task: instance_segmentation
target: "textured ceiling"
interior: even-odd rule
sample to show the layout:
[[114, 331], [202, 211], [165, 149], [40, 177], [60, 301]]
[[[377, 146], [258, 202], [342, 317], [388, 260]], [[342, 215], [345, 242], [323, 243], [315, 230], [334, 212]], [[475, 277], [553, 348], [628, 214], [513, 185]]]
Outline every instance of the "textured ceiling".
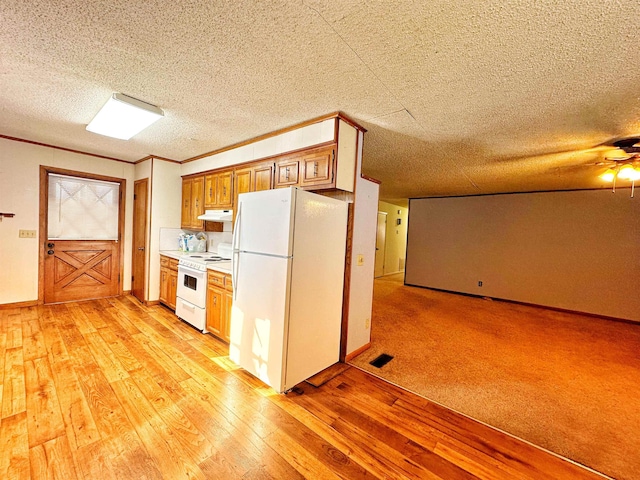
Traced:
[[[607, 153], [602, 144], [616, 138], [640, 134], [640, 2], [633, 0], [376, 1], [336, 0], [214, 2], [202, 0], [99, 1], [73, 0], [3, 0], [0, 5], [0, 134], [133, 161], [151, 154], [182, 160], [339, 110], [366, 127], [363, 171], [382, 181], [381, 196], [388, 200], [425, 196], [602, 187], [596, 176], [603, 168], [591, 165]], [[163, 108], [167, 117], [127, 142], [87, 133], [85, 126], [113, 92], [121, 92]]]

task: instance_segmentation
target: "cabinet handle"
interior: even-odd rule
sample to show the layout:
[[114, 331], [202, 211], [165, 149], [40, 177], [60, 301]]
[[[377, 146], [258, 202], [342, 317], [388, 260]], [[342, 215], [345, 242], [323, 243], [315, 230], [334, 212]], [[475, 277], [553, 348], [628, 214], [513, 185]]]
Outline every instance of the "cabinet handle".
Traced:
[[289, 179], [289, 167], [286, 167], [285, 173], [286, 171], [286, 176], [285, 178], [287, 182]]
[[318, 173], [318, 163], [316, 160], [314, 163], [314, 177], [316, 177]]
[[209, 192], [209, 196], [211, 199], [212, 195], [212, 187], [210, 187]]
[[226, 186], [223, 186], [223, 196], [227, 197], [226, 196]]
[[214, 306], [217, 305], [217, 297], [215, 297], [214, 296], [213, 301]]

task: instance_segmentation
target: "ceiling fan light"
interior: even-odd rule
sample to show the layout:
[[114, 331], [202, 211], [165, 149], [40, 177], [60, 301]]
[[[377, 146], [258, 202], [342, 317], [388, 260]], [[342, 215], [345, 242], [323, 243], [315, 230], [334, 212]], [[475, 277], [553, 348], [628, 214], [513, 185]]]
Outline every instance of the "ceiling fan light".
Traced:
[[601, 179], [608, 182], [612, 182], [615, 178], [616, 174], [615, 170], [609, 168], [602, 174], [600, 176]]
[[618, 178], [621, 179], [627, 180], [631, 180], [635, 179], [637, 171], [634, 169], [632, 165], [626, 164], [628, 165], [623, 165], [618, 172]]
[[156, 121], [164, 116], [163, 111], [159, 108], [123, 94], [118, 93], [114, 93], [90, 123], [85, 127], [88, 131], [115, 138], [127, 140], [146, 128]]

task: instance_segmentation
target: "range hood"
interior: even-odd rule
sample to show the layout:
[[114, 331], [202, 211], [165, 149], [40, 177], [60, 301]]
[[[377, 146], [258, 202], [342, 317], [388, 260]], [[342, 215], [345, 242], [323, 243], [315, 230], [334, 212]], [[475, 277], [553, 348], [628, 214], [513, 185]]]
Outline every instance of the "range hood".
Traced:
[[221, 222], [226, 221], [232, 221], [233, 215], [233, 210], [205, 210], [204, 214], [197, 217], [200, 220]]

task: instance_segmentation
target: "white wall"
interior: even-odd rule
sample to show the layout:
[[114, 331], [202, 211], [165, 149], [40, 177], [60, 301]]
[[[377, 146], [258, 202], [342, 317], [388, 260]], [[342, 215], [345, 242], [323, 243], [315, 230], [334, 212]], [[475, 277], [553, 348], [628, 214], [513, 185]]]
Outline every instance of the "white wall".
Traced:
[[[358, 157], [356, 176], [356, 191], [354, 207], [352, 250], [352, 261], [350, 281], [349, 315], [348, 322], [347, 355], [370, 343], [370, 330], [372, 307], [377, 216], [379, 185], [361, 177], [363, 132], [359, 132]], [[363, 255], [364, 262], [363, 266], [357, 266], [357, 258], [359, 254]]]
[[187, 175], [239, 164], [285, 153], [305, 148], [319, 144], [335, 140], [335, 133], [336, 117], [315, 123], [268, 138], [183, 164], [181, 170], [181, 175]]
[[[147, 279], [148, 285], [148, 301], [155, 301], [159, 299], [160, 277], [160, 260], [159, 256], [160, 244], [160, 228], [180, 228], [181, 220], [181, 206], [182, 184], [180, 174], [180, 164], [165, 161], [153, 158], [152, 179], [150, 183], [151, 197], [150, 209], [151, 221], [149, 228], [149, 275]], [[174, 247], [177, 251], [177, 239]]]
[[[15, 218], [5, 218], [0, 224], [0, 304], [35, 301], [38, 297], [39, 217], [39, 178], [41, 165], [126, 179], [124, 250], [124, 275], [123, 286], [124, 290], [131, 290], [131, 258], [133, 190], [133, 181], [134, 169], [133, 165], [21, 142], [0, 138], [0, 212], [15, 213]], [[18, 238], [19, 229], [36, 230], [36, 238]]]
[[[383, 275], [387, 275], [400, 272], [404, 270], [406, 258], [408, 212], [407, 208], [380, 201], [379, 204], [379, 211], [387, 213], [387, 221], [385, 235], [385, 259]], [[400, 220], [400, 225], [397, 225], [397, 220]]]
[[618, 189], [614, 195], [610, 190], [541, 193], [410, 200], [406, 284], [436, 288], [620, 318], [640, 321], [640, 198], [629, 198], [629, 189]]

